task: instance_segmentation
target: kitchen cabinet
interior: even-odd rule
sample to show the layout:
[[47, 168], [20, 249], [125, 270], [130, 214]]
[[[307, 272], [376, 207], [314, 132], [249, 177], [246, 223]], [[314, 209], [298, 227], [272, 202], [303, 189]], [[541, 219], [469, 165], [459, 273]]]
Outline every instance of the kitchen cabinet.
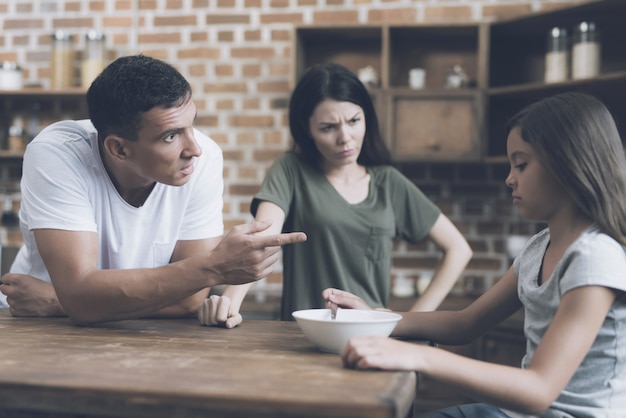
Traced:
[[[334, 26], [297, 26], [295, 31], [293, 87], [306, 69], [315, 64], [333, 62], [341, 64], [357, 74], [362, 68], [371, 67], [378, 76], [377, 82], [368, 85], [376, 107], [382, 132], [396, 160], [432, 160], [443, 161], [480, 159], [484, 97], [482, 90], [486, 77], [485, 68], [479, 63], [484, 62], [484, 39], [486, 32], [479, 23], [441, 25], [366, 25], [338, 27]], [[424, 89], [412, 89], [409, 85], [409, 71], [413, 68], [423, 68], [426, 74]], [[464, 71], [467, 79], [457, 88], [446, 87], [447, 76], [456, 66]]]
[[[86, 104], [85, 91], [80, 89], [49, 90], [35, 87], [18, 90], [0, 90], [0, 202], [4, 203], [7, 199], [12, 201], [12, 214], [17, 214], [20, 202], [19, 183], [22, 172], [23, 148], [41, 129], [55, 121], [65, 119], [77, 119], [86, 118], [88, 113]], [[22, 238], [18, 227], [12, 223], [0, 222], [0, 273], [6, 273], [16, 253], [22, 242]], [[10, 137], [11, 126], [21, 125], [21, 140]]]
[[[626, 128], [626, 97], [622, 93], [626, 87], [626, 50], [622, 41], [626, 36], [623, 18], [626, 14], [626, 2], [622, 0], [600, 0], [493, 22], [397, 25], [319, 26], [304, 25], [295, 27], [292, 85], [309, 67], [317, 63], [338, 62], [358, 74], [360, 69], [371, 66], [378, 75], [378, 83], [369, 86], [376, 105], [383, 134], [396, 161], [480, 161], [501, 163], [506, 162], [506, 140], [504, 126], [510, 117], [527, 105], [544, 97], [566, 91], [579, 91], [591, 94], [605, 102], [613, 114], [622, 134]], [[599, 75], [590, 78], [549, 83], [544, 82], [545, 60], [548, 33], [554, 26], [565, 27], [571, 35], [575, 26], [584, 21], [594, 22], [600, 32], [601, 58]], [[446, 88], [446, 77], [451, 68], [458, 65], [466, 72], [468, 82], [460, 88]], [[418, 67], [426, 70], [425, 87], [418, 90], [410, 89], [408, 81], [409, 69]]]
[[[544, 97], [563, 92], [576, 91], [592, 94], [604, 102], [612, 112], [623, 137], [626, 127], [626, 98], [623, 93], [626, 87], [626, 51], [623, 40], [626, 36], [626, 26], [623, 19], [626, 14], [626, 3], [622, 0], [602, 0], [577, 5], [490, 24], [487, 42], [489, 46], [488, 62], [487, 115], [487, 139], [486, 154], [487, 160], [503, 160], [506, 153], [506, 140], [504, 128], [506, 121], [525, 106]], [[548, 32], [555, 26], [566, 28], [571, 36], [575, 26], [583, 21], [594, 22], [600, 33], [600, 73], [595, 77], [551, 83], [544, 83], [545, 57]]]

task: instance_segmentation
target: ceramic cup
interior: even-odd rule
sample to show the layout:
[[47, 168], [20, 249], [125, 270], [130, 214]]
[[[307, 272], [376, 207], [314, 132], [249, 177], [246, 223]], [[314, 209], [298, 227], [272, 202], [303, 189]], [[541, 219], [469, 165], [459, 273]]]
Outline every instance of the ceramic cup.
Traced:
[[409, 71], [409, 84], [410, 88], [415, 89], [423, 89], [425, 85], [425, 77], [426, 73], [423, 68], [414, 68]]

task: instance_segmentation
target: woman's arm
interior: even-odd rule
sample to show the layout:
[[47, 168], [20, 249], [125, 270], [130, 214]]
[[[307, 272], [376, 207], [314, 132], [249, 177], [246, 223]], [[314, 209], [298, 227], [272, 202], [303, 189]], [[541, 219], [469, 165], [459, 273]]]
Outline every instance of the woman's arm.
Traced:
[[418, 299], [411, 309], [411, 311], [432, 311], [438, 308], [450, 291], [463, 271], [472, 256], [472, 251], [469, 245], [463, 236], [449, 219], [441, 213], [429, 233], [429, 236], [444, 253], [443, 261], [434, 273], [433, 278], [426, 290]]

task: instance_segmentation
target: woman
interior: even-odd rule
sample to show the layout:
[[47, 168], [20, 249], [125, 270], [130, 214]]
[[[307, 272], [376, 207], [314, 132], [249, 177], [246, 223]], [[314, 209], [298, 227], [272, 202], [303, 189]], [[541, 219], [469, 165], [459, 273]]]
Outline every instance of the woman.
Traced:
[[[381, 137], [376, 114], [369, 92], [353, 73], [338, 64], [326, 64], [313, 67], [306, 72], [293, 91], [289, 108], [289, 124], [295, 147], [279, 158], [270, 169], [259, 192], [252, 201], [251, 211], [257, 220], [272, 220], [272, 225], [265, 233], [296, 230], [305, 232], [309, 238], [304, 245], [283, 248], [283, 288], [281, 320], [291, 320], [293, 310], [324, 307], [321, 291], [330, 286], [356, 293], [372, 306], [385, 308], [389, 294], [393, 241], [397, 236], [415, 244], [427, 236], [443, 251], [443, 257], [428, 288], [415, 304], [413, 310], [427, 311], [436, 309], [454, 285], [472, 255], [471, 249], [461, 234], [446, 216], [410, 181], [391, 165], [391, 157]], [[227, 328], [242, 322], [238, 310], [248, 286], [240, 286], [234, 291], [206, 302], [200, 314], [201, 322], [208, 324], [226, 323]]]

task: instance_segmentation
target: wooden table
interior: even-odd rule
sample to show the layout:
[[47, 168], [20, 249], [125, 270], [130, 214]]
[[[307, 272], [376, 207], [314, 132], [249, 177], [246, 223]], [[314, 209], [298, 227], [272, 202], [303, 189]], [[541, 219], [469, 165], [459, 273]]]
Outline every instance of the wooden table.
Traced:
[[295, 322], [263, 321], [245, 321], [240, 327], [230, 330], [200, 326], [196, 319], [119, 321], [88, 327], [74, 327], [67, 318], [12, 318], [6, 309], [0, 309], [0, 416], [55, 417], [113, 416], [119, 417], [404, 417], [410, 413], [416, 389], [416, 375], [409, 372], [357, 371], [343, 368], [339, 356], [320, 352], [304, 336]]

